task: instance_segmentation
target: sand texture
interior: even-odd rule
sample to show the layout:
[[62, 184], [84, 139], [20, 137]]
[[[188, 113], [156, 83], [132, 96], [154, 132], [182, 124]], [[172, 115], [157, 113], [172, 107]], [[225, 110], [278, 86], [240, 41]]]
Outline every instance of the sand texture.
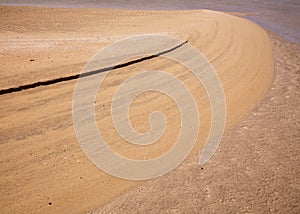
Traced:
[[245, 116], [239, 125], [225, 132], [222, 143], [216, 155], [202, 168], [195, 164], [196, 158], [185, 162], [181, 167], [161, 178], [152, 180], [121, 196], [109, 204], [92, 212], [95, 213], [220, 213], [300, 213], [300, 192], [299, 167], [300, 116], [299, 63], [299, 45], [287, 42], [270, 31], [270, 38], [273, 49], [276, 72], [275, 79], [270, 91], [260, 104]]
[[[285, 135], [277, 135], [278, 139], [267, 138], [266, 133], [270, 130], [282, 130], [281, 123], [272, 123], [261, 116], [257, 123], [253, 124], [256, 119], [251, 118], [249, 113], [267, 94], [274, 79], [274, 67], [271, 45], [267, 33], [255, 24], [247, 20], [223, 13], [210, 11], [133, 11], [102, 9], [55, 9], [20, 7], [0, 7], [1, 89], [78, 74], [91, 57], [102, 48], [118, 40], [132, 35], [155, 34], [169, 35], [188, 42], [204, 54], [214, 67], [218, 74], [223, 85], [227, 104], [226, 134], [220, 149], [228, 151], [217, 155], [216, 160], [202, 170], [195, 163], [195, 156], [203, 146], [208, 135], [211, 115], [208, 97], [202, 85], [181, 65], [164, 58], [155, 58], [112, 71], [107, 77], [97, 98], [96, 107], [96, 115], [99, 128], [107, 142], [113, 149], [125, 156], [138, 159], [152, 158], [164, 153], [169, 149], [180, 128], [180, 117], [175, 104], [169, 98], [158, 93], [147, 93], [137, 98], [132, 105], [130, 117], [135, 129], [141, 132], [149, 131], [149, 123], [145, 122], [152, 111], [158, 110], [164, 113], [168, 121], [166, 131], [162, 137], [155, 145], [143, 148], [128, 144], [116, 133], [110, 116], [111, 98], [119, 85], [129, 76], [145, 70], [163, 70], [175, 76], [188, 86], [199, 106], [201, 121], [200, 132], [196, 146], [189, 158], [179, 169], [161, 178], [146, 183], [129, 181], [116, 178], [101, 171], [90, 162], [81, 150], [75, 135], [72, 118], [72, 99], [76, 80], [68, 81], [18, 92], [0, 95], [0, 158], [1, 211], [5, 213], [10, 212], [63, 212], [70, 209], [74, 212], [85, 212], [99, 208], [121, 195], [141, 185], [146, 185], [147, 191], [135, 198], [136, 189], [109, 205], [107, 211], [115, 207], [119, 213], [124, 209], [123, 204], [131, 213], [137, 206], [131, 207], [126, 203], [127, 197], [143, 211], [152, 211], [176, 209], [184, 209], [186, 202], [177, 203], [175, 197], [188, 201], [188, 197], [195, 201], [191, 206], [191, 211], [200, 209], [204, 188], [211, 188], [204, 185], [203, 180], [214, 183], [212, 189], [230, 188], [230, 186], [216, 187], [219, 178], [230, 179], [224, 171], [226, 167], [242, 171], [241, 180], [247, 182], [247, 171], [244, 166], [255, 163], [255, 157], [246, 156], [257, 149], [259, 144], [241, 143], [253, 141], [264, 142], [267, 150], [270, 142], [278, 142], [285, 141]], [[276, 87], [283, 87], [290, 92], [288, 101], [298, 101], [299, 91], [297, 84], [299, 77], [291, 84], [290, 79], [278, 71]], [[290, 62], [292, 77], [298, 69], [297, 60], [284, 59], [282, 53], [276, 49], [278, 63]], [[271, 97], [255, 110], [256, 114], [267, 114]], [[295, 142], [299, 135], [299, 121], [292, 129], [291, 142]], [[249, 129], [238, 128], [232, 129], [248, 114], [244, 122]], [[281, 39], [272, 40], [276, 48], [283, 46], [287, 48]], [[278, 109], [274, 109], [275, 114], [285, 103], [278, 94]], [[292, 118], [299, 119], [291, 110], [290, 116], [282, 117], [283, 122]], [[294, 184], [292, 195], [297, 196], [299, 184]], [[246, 149], [236, 157], [232, 152], [237, 151], [240, 147]], [[157, 196], [165, 198], [160, 207]], [[166, 197], [167, 192], [173, 190], [173, 197]], [[297, 162], [296, 147], [292, 158]], [[261, 165], [259, 173], [264, 173], [265, 167]], [[199, 193], [188, 191], [197, 189], [200, 182]], [[153, 202], [146, 202], [150, 196], [154, 196]], [[224, 164], [219, 171], [214, 166]], [[278, 116], [269, 116], [272, 122]], [[291, 177], [300, 172], [293, 170]], [[256, 133], [251, 140], [251, 135], [250, 130]], [[281, 93], [274, 89], [273, 94]], [[230, 197], [224, 194], [224, 200]], [[277, 127], [268, 129], [273, 124]], [[268, 166], [268, 170], [276, 169]], [[221, 193], [214, 192], [218, 197]], [[288, 69], [283, 63], [283, 69]], [[283, 77], [285, 81], [277, 80]]]

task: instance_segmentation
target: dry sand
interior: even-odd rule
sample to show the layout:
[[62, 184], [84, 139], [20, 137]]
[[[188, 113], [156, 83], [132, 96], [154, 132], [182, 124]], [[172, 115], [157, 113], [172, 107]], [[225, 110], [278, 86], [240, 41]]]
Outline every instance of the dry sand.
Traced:
[[257, 107], [247, 114], [240, 124], [226, 131], [221, 144], [216, 155], [202, 168], [194, 164], [197, 160], [196, 158], [186, 162], [181, 167], [161, 178], [155, 179], [144, 184], [132, 191], [123, 195], [100, 209], [96, 210], [92, 213], [300, 213], [300, 189], [299, 149], [300, 135], [300, 92], [299, 87], [300, 83], [299, 70], [300, 50], [299, 45], [287, 42], [273, 33], [269, 32], [276, 65], [276, 74], [273, 84], [269, 93]]
[[[6, 212], [62, 212], [70, 209], [74, 212], [82, 212], [92, 210], [111, 202], [103, 211], [108, 211], [114, 208], [119, 212], [126, 211], [157, 211], [161, 209], [167, 211], [222, 210], [222, 200], [235, 200], [241, 204], [224, 207], [229, 211], [241, 211], [245, 209], [259, 211], [258, 207], [265, 212], [263, 205], [269, 209], [279, 199], [263, 200], [258, 206], [245, 206], [256, 198], [250, 190], [261, 187], [261, 194], [271, 197], [268, 190], [279, 187], [285, 195], [280, 202], [297, 211], [296, 203], [299, 199], [299, 181], [295, 180], [299, 172], [294, 166], [299, 162], [296, 143], [299, 138], [299, 118], [295, 111], [299, 96], [299, 78], [296, 73], [299, 69], [297, 58], [298, 46], [287, 44], [278, 38], [271, 38], [275, 50], [276, 62], [281, 69], [291, 71], [286, 75], [278, 72], [276, 90], [271, 92], [277, 96], [275, 104], [270, 103], [273, 97], [264, 99], [264, 103], [254, 111], [260, 119], [249, 117], [244, 121], [246, 128], [236, 128], [226, 132], [221, 149], [226, 152], [219, 154], [202, 170], [195, 163], [193, 155], [177, 170], [163, 177], [146, 183], [126, 181], [107, 175], [94, 166], [83, 153], [76, 139], [72, 122], [72, 97], [76, 80], [0, 96], [1, 103], [0, 132], [1, 139], [0, 158], [1, 211]], [[0, 7], [1, 78], [0, 83], [2, 89], [78, 73], [93, 55], [103, 47], [126, 36], [153, 33], [164, 34], [187, 40], [206, 56], [216, 69], [223, 84], [227, 101], [227, 131], [239, 123], [266, 95], [274, 79], [274, 68], [270, 42], [267, 33], [251, 22], [241, 18], [212, 11], [134, 11], [99, 9], [55, 9], [20, 7]], [[132, 108], [131, 119], [137, 130], [144, 132], [149, 129], [149, 124], [142, 123], [151, 111], [159, 109], [171, 120], [164, 136], [155, 146], [142, 150], [124, 143], [114, 131], [109, 113], [111, 95], [119, 84], [128, 76], [146, 69], [162, 69], [173, 74], [189, 86], [198, 104], [202, 123], [198, 142], [193, 154], [196, 154], [203, 145], [208, 134], [210, 118], [210, 111], [207, 96], [202, 86], [182, 66], [161, 58], [160, 57], [111, 72], [97, 99], [97, 114], [99, 128], [103, 131], [106, 139], [112, 148], [125, 155], [139, 159], [145, 157], [150, 158], [163, 153], [171, 146], [172, 140], [178, 131], [178, 111], [175, 106], [168, 98], [154, 94], [147, 94], [137, 99]], [[284, 191], [283, 181], [276, 186], [271, 169], [279, 171], [279, 178], [285, 179], [290, 185], [289, 191]], [[281, 157], [292, 170], [283, 178], [286, 169], [279, 170], [276, 162], [281, 156], [281, 152], [287, 156]], [[263, 149], [277, 149], [268, 156], [258, 153]], [[264, 174], [262, 181], [248, 182], [252, 172], [253, 178], [260, 178], [260, 173]], [[287, 101], [282, 100], [282, 86], [289, 92]], [[141, 185], [142, 186], [112, 202], [117, 197]], [[290, 113], [285, 116], [282, 107], [290, 109]], [[265, 118], [269, 111], [274, 112], [273, 117]], [[282, 123], [276, 123], [280, 112]], [[293, 134], [283, 135], [285, 129]], [[249, 202], [244, 200], [249, 192]], [[291, 198], [290, 204], [282, 203]], [[268, 136], [269, 129], [275, 132]], [[239, 181], [244, 185], [238, 188]], [[142, 112], [141, 103], [146, 111]], [[284, 142], [291, 142], [287, 147]], [[263, 141], [265, 148], [260, 147]], [[147, 99], [152, 100], [145, 105]], [[260, 165], [256, 167], [256, 159]], [[227, 190], [233, 188], [232, 192]]]

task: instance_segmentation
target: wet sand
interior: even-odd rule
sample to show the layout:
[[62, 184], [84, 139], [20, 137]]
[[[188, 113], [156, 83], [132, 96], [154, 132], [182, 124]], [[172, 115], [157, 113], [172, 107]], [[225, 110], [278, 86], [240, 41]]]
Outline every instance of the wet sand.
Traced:
[[[243, 200], [249, 196], [249, 203], [254, 202], [254, 188], [262, 194], [264, 199], [256, 206], [248, 206], [247, 210], [256, 212], [273, 208], [294, 211], [300, 210], [296, 205], [299, 189], [297, 163], [299, 149], [295, 143], [299, 137], [299, 118], [295, 108], [298, 104], [299, 66], [297, 58], [298, 46], [281, 40], [275, 36], [271, 40], [275, 54], [277, 69], [290, 75], [278, 73], [275, 83], [275, 92], [271, 93], [255, 111], [251, 111], [264, 97], [268, 92], [274, 79], [273, 57], [268, 37], [264, 31], [249, 21], [229, 15], [207, 11], [120, 11], [108, 9], [55, 9], [20, 7], [1, 7], [1, 44], [2, 48], [1, 81], [1, 89], [80, 72], [85, 63], [101, 48], [128, 35], [151, 33], [162, 33], [182, 39], [186, 39], [204, 53], [212, 63], [220, 76], [225, 89], [228, 105], [227, 131], [219, 153], [203, 170], [195, 165], [194, 155], [177, 170], [164, 177], [146, 183], [126, 181], [109, 176], [96, 168], [81, 151], [73, 130], [71, 111], [72, 94], [76, 81], [69, 82], [1, 96], [1, 206], [4, 211], [42, 212], [62, 212], [69, 208], [74, 212], [90, 211], [107, 204], [103, 211], [129, 212], [140, 211], [155, 212], [159, 210], [171, 211], [224, 210], [223, 204], [232, 199], [225, 210], [242, 212], [247, 203]], [[203, 125], [194, 154], [202, 147], [207, 134], [210, 114], [207, 96], [201, 85], [197, 84], [180, 65], [173, 65], [167, 60], [156, 59], [148, 63], [144, 63], [113, 72], [109, 78], [103, 94], [97, 99], [98, 119], [105, 118], [104, 129], [111, 146], [119, 152], [128, 155], [138, 154], [134, 158], [152, 157], [167, 150], [171, 145], [165, 139], [172, 139], [178, 127], [172, 125], [164, 138], [157, 147], [143, 153], [136, 148], [122, 147], [122, 140], [115, 136], [109, 116], [109, 102], [110, 96], [117, 86], [109, 83], [122, 81], [126, 76], [137, 72], [141, 68], [164, 69], [181, 79], [189, 85], [201, 107]], [[175, 123], [178, 119], [174, 105], [167, 98], [151, 95], [155, 103], [150, 104], [146, 109], [151, 112], [153, 105], [160, 103], [168, 107], [160, 109]], [[148, 129], [147, 124], [140, 124], [144, 117], [133, 116], [133, 121], [142, 132]], [[139, 115], [139, 103], [144, 103], [148, 97], [140, 97], [133, 110]], [[256, 118], [248, 116], [241, 125], [233, 129], [248, 114], [252, 113], [262, 117]], [[278, 187], [283, 193], [281, 197], [271, 195]], [[287, 192], [284, 188], [284, 180], [291, 186]], [[248, 182], [252, 172], [253, 180], [257, 179], [261, 182]], [[287, 109], [288, 114], [279, 114], [283, 109]], [[286, 206], [274, 206], [277, 201]], [[268, 155], [259, 154], [262, 151], [269, 151]], [[265, 118], [270, 112], [276, 116]], [[283, 163], [277, 161], [282, 154]], [[279, 168], [280, 163], [289, 168]], [[203, 185], [198, 192], [199, 182]], [[118, 195], [125, 195], [113, 201]], [[274, 171], [279, 170], [277, 178]], [[169, 21], [176, 17], [176, 22]], [[237, 188], [240, 181], [241, 189]], [[133, 192], [125, 193], [135, 188]], [[267, 134], [271, 129], [272, 135]], [[285, 141], [290, 142], [287, 147]], [[259, 159], [258, 167], [255, 163]], [[226, 188], [233, 188], [232, 192]], [[162, 143], [167, 144], [161, 148]]]

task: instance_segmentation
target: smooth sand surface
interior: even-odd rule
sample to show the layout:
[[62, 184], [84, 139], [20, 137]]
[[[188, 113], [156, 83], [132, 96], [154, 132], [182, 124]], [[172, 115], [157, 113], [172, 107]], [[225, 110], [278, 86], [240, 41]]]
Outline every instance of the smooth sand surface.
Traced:
[[[210, 11], [132, 11], [101, 9], [55, 9], [20, 7], [0, 7], [1, 78], [0, 83], [2, 89], [79, 73], [83, 67], [97, 51], [113, 42], [131, 35], [154, 34], [163, 34], [186, 40], [201, 51], [213, 65], [219, 76], [224, 88], [227, 104], [227, 129], [237, 124], [267, 93], [273, 80], [274, 67], [271, 47], [267, 33], [255, 24], [247, 20], [223, 13]], [[94, 166], [83, 153], [77, 141], [72, 123], [72, 104], [73, 92], [76, 80], [0, 96], [0, 106], [1, 110], [0, 127], [1, 142], [0, 146], [1, 168], [0, 178], [1, 192], [1, 211], [6, 212], [62, 212], [71, 208], [72, 212], [80, 212], [92, 210], [108, 203], [118, 196], [143, 183], [119, 179], [106, 174]], [[201, 118], [200, 134], [191, 159], [202, 148], [209, 131], [210, 121], [209, 100], [201, 84], [184, 68], [180, 65], [162, 58], [157, 58], [111, 72], [107, 78], [97, 99], [96, 108], [99, 129], [111, 147], [121, 154], [139, 159], [156, 157], [169, 149], [179, 130], [179, 118], [178, 109], [169, 98], [156, 93], [151, 93], [137, 98], [132, 106], [131, 119], [137, 131], [146, 132], [149, 128], [149, 124], [144, 122], [151, 111], [158, 110], [163, 111], [169, 121], [165, 134], [155, 145], [143, 149], [127, 144], [117, 134], [113, 128], [110, 114], [111, 96], [121, 82], [131, 75], [146, 69], [161, 69], [177, 77], [187, 85], [197, 101]]]
[[300, 158], [299, 154], [300, 150], [299, 144], [300, 138], [300, 92], [299, 88], [300, 82], [299, 73], [300, 49], [299, 45], [287, 42], [274, 33], [269, 32], [274, 57], [275, 71], [276, 69], [275, 79], [267, 96], [236, 126], [226, 131], [221, 144], [215, 156], [204, 166], [200, 167], [196, 164], [197, 158], [186, 161], [184, 164], [164, 177], [154, 179], [117, 198], [110, 203], [94, 211], [93, 213], [300, 213], [299, 203], [300, 199], [300, 170], [299, 166]]
[[58, 7], [72, 8], [108, 8], [117, 9], [140, 10], [198, 10], [205, 9], [217, 11], [236, 12], [247, 14], [247, 18], [253, 21], [268, 30], [270, 30], [278, 34], [289, 41], [300, 43], [300, 23], [299, 14], [300, 6], [298, 0], [262, 0], [258, 1], [244, 0], [228, 0], [224, 1], [216, 0], [172, 0], [171, 2], [168, 0], [157, 0], [153, 1], [139, 0], [126, 0], [125, 2], [122, 0], [53, 0], [49, 1], [31, 0], [0, 0], [0, 5], [21, 6]]

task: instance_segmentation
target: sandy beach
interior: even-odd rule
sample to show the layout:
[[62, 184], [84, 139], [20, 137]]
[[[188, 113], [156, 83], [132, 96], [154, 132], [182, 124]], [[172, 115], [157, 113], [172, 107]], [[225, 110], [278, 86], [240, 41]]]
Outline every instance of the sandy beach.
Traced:
[[300, 197], [299, 168], [300, 113], [299, 106], [299, 45], [285, 40], [272, 32], [268, 32], [251, 21], [244, 18], [245, 14], [224, 13], [210, 10], [171, 10], [167, 11], [70, 8], [57, 8], [0, 6], [0, 19], [1, 71], [0, 90], [80, 74], [83, 68], [94, 55], [103, 48], [119, 40], [135, 35], [165, 35], [187, 41], [205, 55], [216, 71], [224, 88], [227, 112], [225, 133], [217, 153], [203, 168], [197, 164], [198, 153], [204, 146], [210, 130], [211, 116], [210, 102], [203, 86], [185, 67], [168, 59], [159, 57], [137, 63], [111, 71], [104, 81], [95, 103], [97, 124], [110, 148], [125, 156], [140, 160], [157, 157], [170, 149], [180, 130], [180, 115], [175, 103], [168, 97], [154, 92], [137, 97], [131, 106], [130, 113], [131, 122], [137, 131], [144, 133], [151, 129], [147, 119], [152, 111], [162, 111], [168, 121], [165, 133], [154, 145], [143, 147], [131, 145], [117, 134], [110, 114], [112, 96], [124, 80], [144, 70], [163, 70], [179, 79], [188, 87], [198, 104], [201, 121], [199, 136], [193, 151], [180, 167], [162, 177], [147, 181], [130, 181], [114, 177], [98, 169], [86, 156], [81, 149], [76, 137], [72, 117], [72, 101], [76, 80], [65, 81], [16, 92], [11, 92], [0, 95], [0, 185], [1, 189], [0, 204], [2, 212], [42, 213], [84, 213], [92, 211], [98, 213], [138, 213], [151, 212], [192, 213], [269, 212], [298, 213]]

